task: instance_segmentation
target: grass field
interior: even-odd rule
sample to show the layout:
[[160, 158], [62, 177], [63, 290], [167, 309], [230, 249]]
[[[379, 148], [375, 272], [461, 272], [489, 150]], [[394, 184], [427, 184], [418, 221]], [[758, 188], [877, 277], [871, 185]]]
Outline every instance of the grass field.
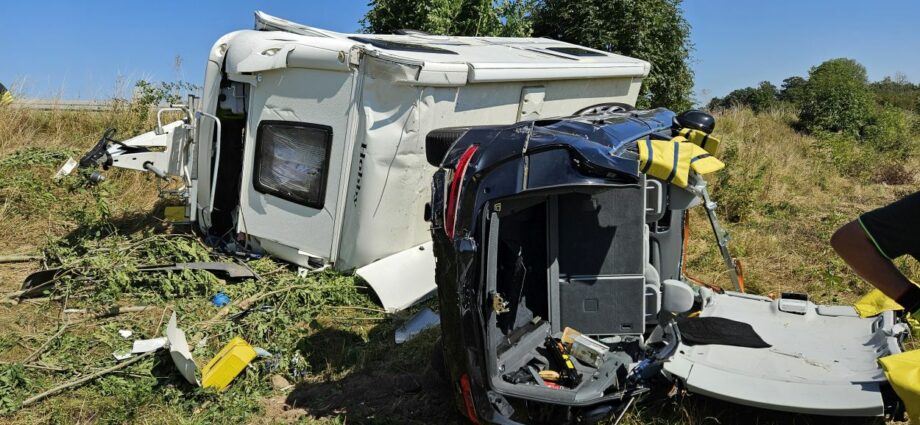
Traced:
[[[28, 272], [64, 265], [80, 273], [62, 278], [50, 297], [14, 303], [4, 296], [0, 312], [0, 423], [108, 424], [303, 423], [459, 423], [446, 386], [438, 381], [428, 365], [430, 347], [439, 333], [435, 329], [404, 345], [393, 343], [393, 331], [407, 316], [384, 316], [369, 290], [353, 277], [329, 272], [302, 277], [286, 265], [266, 258], [250, 262], [262, 280], [225, 281], [203, 271], [154, 276], [136, 271], [143, 264], [220, 258], [183, 227], [174, 227], [162, 220], [163, 208], [177, 200], [157, 198], [156, 182], [139, 173], [112, 171], [101, 185], [90, 185], [75, 175], [55, 184], [50, 177], [68, 156], [78, 156], [93, 144], [106, 127], [118, 127], [123, 138], [152, 127], [150, 117], [124, 106], [107, 112], [30, 111], [0, 107], [0, 254], [39, 254], [43, 260], [0, 265], [0, 293], [15, 292]], [[915, 152], [894, 162], [848, 139], [807, 137], [793, 130], [795, 114], [781, 110], [756, 115], [747, 109], [722, 111], [716, 135], [722, 137], [727, 168], [711, 179], [725, 224], [733, 236], [732, 249], [744, 263], [749, 293], [807, 292], [819, 302], [850, 303], [869, 289], [834, 255], [827, 241], [834, 230], [860, 213], [917, 190], [913, 173], [920, 161]], [[117, 331], [130, 328], [134, 339], [160, 336], [170, 313], [176, 312], [198, 359], [209, 359], [231, 338], [238, 335], [274, 354], [273, 358], [258, 360], [223, 393], [198, 389], [184, 382], [165, 353], [146, 358], [127, 368], [23, 408], [23, 400], [62, 383], [115, 365], [112, 352], [131, 346]], [[812, 424], [842, 421], [761, 411], [689, 395], [631, 410], [626, 424]], [[727, 288], [729, 284], [702, 211], [693, 211], [688, 271], [696, 278]], [[151, 306], [144, 311], [99, 319], [92, 314], [116, 306]], [[233, 322], [226, 316], [246, 306], [272, 306]], [[226, 310], [213, 307], [209, 298], [221, 290], [234, 301]], [[900, 262], [910, 277], [920, 276], [916, 262]], [[63, 313], [64, 309], [87, 309], [87, 314]]]

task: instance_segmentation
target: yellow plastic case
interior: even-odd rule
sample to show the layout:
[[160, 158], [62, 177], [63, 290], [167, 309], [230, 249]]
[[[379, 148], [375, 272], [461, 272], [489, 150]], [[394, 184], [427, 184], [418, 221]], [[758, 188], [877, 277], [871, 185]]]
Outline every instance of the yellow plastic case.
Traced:
[[202, 370], [202, 386], [206, 388], [215, 388], [220, 391], [224, 390], [236, 376], [238, 376], [249, 363], [257, 356], [255, 350], [244, 340], [240, 337], [234, 337], [228, 344], [224, 346], [218, 354], [213, 358], [209, 362]]

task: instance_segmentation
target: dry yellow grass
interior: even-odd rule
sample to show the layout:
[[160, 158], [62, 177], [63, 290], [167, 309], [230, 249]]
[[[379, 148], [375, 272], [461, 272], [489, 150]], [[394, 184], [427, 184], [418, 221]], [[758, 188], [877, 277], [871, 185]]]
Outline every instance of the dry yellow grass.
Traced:
[[[734, 109], [722, 112], [716, 134], [723, 140], [723, 156], [728, 166], [713, 179], [713, 197], [719, 202], [722, 219], [732, 236], [731, 247], [744, 264], [748, 290], [757, 293], [806, 292], [821, 302], [851, 302], [868, 290], [869, 286], [848, 270], [829, 246], [830, 235], [840, 226], [864, 212], [889, 203], [917, 189], [914, 184], [894, 185], [874, 182], [870, 179], [843, 176], [828, 157], [828, 147], [817, 139], [793, 131], [794, 114], [788, 111], [777, 111], [755, 115], [751, 111]], [[728, 288], [727, 276], [721, 270], [719, 257], [703, 211], [698, 209], [693, 213], [689, 263], [690, 273]], [[901, 260], [902, 268], [911, 276], [918, 276], [919, 269], [914, 261]], [[916, 169], [917, 157], [907, 159], [906, 169]], [[878, 166], [867, 158], [866, 167]]]
[[[50, 238], [61, 237], [81, 224], [67, 213], [69, 207], [92, 200], [85, 194], [75, 193], [51, 183], [51, 177], [64, 160], [55, 161], [49, 157], [69, 155], [77, 159], [96, 142], [106, 127], [117, 127], [121, 138], [127, 138], [153, 126], [153, 119], [134, 112], [124, 105], [114, 105], [112, 109], [102, 112], [87, 112], [58, 110], [44, 111], [0, 107], [0, 160], [8, 160], [8, 168], [18, 169], [22, 177], [30, 177], [32, 182], [14, 181], [0, 187], [0, 253], [16, 253], [33, 252]], [[138, 172], [108, 172], [114, 199], [112, 217], [129, 217], [133, 214], [144, 214], [151, 209], [157, 200], [155, 183], [147, 176]], [[36, 158], [28, 157], [21, 161], [11, 158], [15, 153], [34, 152]], [[34, 199], [36, 194], [42, 195], [41, 208], [32, 208], [30, 196]]]

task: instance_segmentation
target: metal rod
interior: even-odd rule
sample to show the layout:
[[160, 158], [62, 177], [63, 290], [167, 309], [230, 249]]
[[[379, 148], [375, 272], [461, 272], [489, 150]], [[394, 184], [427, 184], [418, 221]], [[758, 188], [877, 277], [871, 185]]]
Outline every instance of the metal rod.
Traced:
[[[200, 121], [200, 116], [208, 117], [214, 121], [217, 129], [215, 155], [211, 179], [211, 185], [209, 203], [207, 212], [208, 214], [208, 226], [211, 227], [211, 215], [214, 208], [214, 202], [219, 166], [220, 158], [221, 136], [221, 122], [219, 118], [211, 114], [199, 111], [196, 114]], [[199, 133], [201, 127], [197, 125]]]
[[701, 177], [697, 175], [691, 175], [692, 184], [687, 187], [691, 192], [701, 197], [718, 246], [733, 285], [736, 291], [743, 291], [737, 270], [736, 263], [728, 248], [728, 243], [729, 239], [727, 233], [720, 225], [716, 212], [716, 208], [717, 204], [711, 200], [705, 180]]

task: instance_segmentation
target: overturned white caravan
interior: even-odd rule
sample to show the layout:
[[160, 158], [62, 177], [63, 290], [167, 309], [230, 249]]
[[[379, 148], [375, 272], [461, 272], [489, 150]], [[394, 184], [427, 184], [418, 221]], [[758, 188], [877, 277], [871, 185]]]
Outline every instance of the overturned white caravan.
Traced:
[[544, 38], [447, 37], [411, 32], [400, 35], [343, 34], [309, 27], [256, 12], [255, 29], [224, 34], [213, 46], [208, 59], [202, 98], [175, 107], [188, 115], [184, 120], [158, 126], [154, 131], [120, 142], [104, 139], [85, 161], [150, 172], [183, 180], [187, 219], [212, 238], [234, 239], [243, 234], [249, 246], [305, 268], [332, 267], [341, 271], [356, 270], [375, 290], [387, 311], [403, 309], [434, 290], [434, 260], [430, 247], [430, 232], [423, 216], [434, 168], [425, 159], [425, 138], [430, 130], [447, 127], [499, 124], [572, 114], [581, 109], [603, 103], [634, 104], [650, 65], [643, 61]]

